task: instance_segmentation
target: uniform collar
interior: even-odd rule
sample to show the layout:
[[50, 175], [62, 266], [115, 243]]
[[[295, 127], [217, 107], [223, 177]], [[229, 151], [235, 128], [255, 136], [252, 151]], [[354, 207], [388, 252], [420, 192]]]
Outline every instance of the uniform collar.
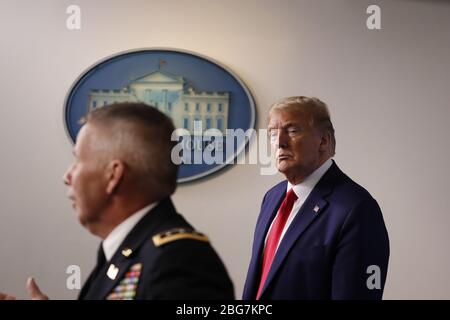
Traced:
[[143, 217], [143, 216], [157, 205], [157, 202], [148, 205], [133, 214], [114, 228], [105, 239], [102, 244], [102, 247], [107, 261], [110, 261], [114, 254], [117, 250], [123, 241], [130, 232], [134, 227]]

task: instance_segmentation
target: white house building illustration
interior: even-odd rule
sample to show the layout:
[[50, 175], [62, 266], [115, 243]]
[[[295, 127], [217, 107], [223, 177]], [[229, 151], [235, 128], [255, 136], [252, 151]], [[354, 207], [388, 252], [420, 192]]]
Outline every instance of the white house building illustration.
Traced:
[[194, 127], [194, 121], [202, 121], [203, 130], [214, 128], [219, 130], [224, 134], [228, 124], [229, 92], [197, 92], [189, 85], [185, 91], [185, 79], [181, 76], [171, 74], [162, 70], [158, 70], [132, 81], [122, 89], [115, 90], [107, 89], [95, 89], [90, 91], [88, 102], [88, 111], [108, 104], [121, 102], [132, 101], [144, 102], [157, 108], [172, 119], [176, 128], [183, 128], [189, 130], [192, 134]]

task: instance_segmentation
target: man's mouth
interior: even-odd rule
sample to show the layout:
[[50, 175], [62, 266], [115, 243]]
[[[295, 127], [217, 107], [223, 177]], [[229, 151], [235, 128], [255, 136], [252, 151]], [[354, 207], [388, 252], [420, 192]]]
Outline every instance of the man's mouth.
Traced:
[[68, 197], [68, 198], [71, 202], [73, 208], [75, 208], [76, 204], [75, 198], [74, 196], [69, 194], [67, 197]]
[[286, 160], [292, 157], [290, 156], [292, 155], [283, 154], [281, 155], [279, 155], [278, 158], [279, 161]]

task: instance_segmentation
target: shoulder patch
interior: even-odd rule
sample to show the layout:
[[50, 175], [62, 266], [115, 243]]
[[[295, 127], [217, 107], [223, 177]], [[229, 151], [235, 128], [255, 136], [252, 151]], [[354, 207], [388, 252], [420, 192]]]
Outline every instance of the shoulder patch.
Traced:
[[157, 234], [152, 237], [153, 242], [156, 247], [162, 246], [163, 245], [177, 240], [186, 239], [191, 239], [200, 241], [209, 242], [208, 237], [200, 233], [193, 230], [182, 228], [175, 228]]

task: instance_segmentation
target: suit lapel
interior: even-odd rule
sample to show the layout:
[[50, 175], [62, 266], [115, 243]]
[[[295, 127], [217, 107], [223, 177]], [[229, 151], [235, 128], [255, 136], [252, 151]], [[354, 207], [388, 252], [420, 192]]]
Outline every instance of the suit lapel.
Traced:
[[328, 203], [325, 198], [333, 189], [335, 181], [335, 176], [338, 170], [339, 170], [333, 161], [333, 164], [317, 184], [308, 197], [292, 222], [279, 245], [261, 294], [262, 295], [276, 274], [290, 250], [299, 237], [303, 234], [308, 227], [324, 210], [327, 207]]
[[[134, 261], [134, 258], [141, 245], [152, 236], [160, 225], [173, 214], [177, 214], [169, 198], [163, 200], [154, 208], [145, 215], [130, 232], [122, 243], [109, 262], [108, 261], [100, 272], [98, 277], [91, 283], [83, 299], [105, 299], [115, 286], [117, 286]], [[109, 268], [118, 268], [117, 274], [114, 272], [107, 273]]]
[[[261, 213], [261, 217], [256, 227], [252, 258], [251, 261], [248, 273], [249, 277], [246, 282], [245, 292], [243, 293], [244, 299], [253, 299], [256, 297], [256, 293], [259, 283], [259, 279], [261, 268], [262, 255], [264, 246], [265, 237], [272, 221], [276, 215], [278, 209], [286, 194], [287, 181], [279, 184], [273, 192], [268, 196], [269, 198], [265, 199]], [[266, 202], [267, 206], [263, 207]]]
[[269, 228], [286, 194], [287, 182], [281, 185], [282, 187], [278, 189], [276, 193], [273, 195], [273, 199], [269, 199], [268, 206], [263, 213], [261, 221], [256, 231], [257, 238], [255, 239], [257, 246], [258, 255], [260, 258], [264, 247], [264, 242]]

